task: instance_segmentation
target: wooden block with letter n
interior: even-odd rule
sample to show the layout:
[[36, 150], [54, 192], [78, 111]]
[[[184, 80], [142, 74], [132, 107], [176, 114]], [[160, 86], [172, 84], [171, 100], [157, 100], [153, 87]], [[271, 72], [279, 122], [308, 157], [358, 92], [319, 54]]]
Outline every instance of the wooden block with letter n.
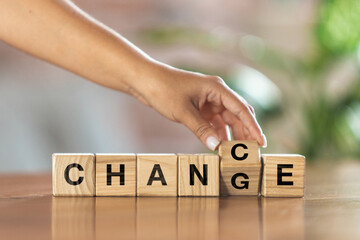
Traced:
[[256, 141], [223, 141], [219, 147], [220, 163], [220, 195], [224, 196], [229, 195], [259, 195], [259, 189], [261, 166], [259, 154], [259, 147]]
[[96, 154], [96, 196], [136, 196], [136, 154]]
[[219, 159], [218, 155], [208, 154], [178, 154], [178, 196], [219, 196]]
[[303, 197], [304, 193], [304, 185], [305, 163], [305, 157], [301, 155], [295, 154], [262, 154], [261, 157], [263, 164], [263, 176], [261, 190], [261, 194], [266, 197]]
[[137, 154], [137, 196], [177, 196], [177, 154]]
[[53, 196], [95, 196], [95, 159], [94, 154], [66, 154], [54, 153], [52, 156], [52, 174]]

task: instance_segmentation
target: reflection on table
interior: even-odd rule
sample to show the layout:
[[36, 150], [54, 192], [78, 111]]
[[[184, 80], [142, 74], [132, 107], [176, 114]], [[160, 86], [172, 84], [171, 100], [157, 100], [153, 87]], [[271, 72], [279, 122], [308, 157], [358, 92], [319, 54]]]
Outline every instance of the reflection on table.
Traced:
[[52, 197], [52, 239], [133, 239], [187, 239], [233, 239], [235, 235], [237, 239], [304, 239], [304, 200], [300, 198], [270, 198], [248, 197], [228, 197], [224, 198], [208, 197], [185, 198], [163, 197], [140, 197], [136, 198], [128, 197]]

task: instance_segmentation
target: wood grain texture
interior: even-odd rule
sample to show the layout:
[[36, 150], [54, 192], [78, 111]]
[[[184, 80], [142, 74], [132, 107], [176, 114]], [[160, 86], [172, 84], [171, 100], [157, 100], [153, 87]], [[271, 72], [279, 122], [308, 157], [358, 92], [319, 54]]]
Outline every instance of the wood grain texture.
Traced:
[[[95, 159], [94, 154], [66, 154], [54, 153], [52, 156], [52, 172], [53, 194], [55, 196], [95, 196]], [[69, 168], [69, 179], [74, 182], [81, 180], [81, 183], [77, 185], [72, 185], [67, 182], [64, 175], [67, 167], [72, 164], [76, 164], [83, 170], [79, 170], [77, 167]]]
[[[224, 164], [232, 165], [236, 164], [247, 163], [252, 163], [257, 164], [260, 162], [259, 151], [259, 146], [256, 141], [222, 141], [219, 147], [219, 155], [221, 158], [221, 162]], [[243, 160], [238, 160], [233, 157], [231, 153], [233, 148], [235, 149], [235, 156], [240, 158], [242, 157], [246, 157], [243, 155], [247, 154], [247, 157]], [[238, 145], [241, 144], [245, 146]]]
[[[178, 196], [219, 196], [219, 156], [211, 154], [178, 154]], [[190, 168], [194, 169], [194, 166], [200, 174], [202, 178], [203, 183], [199, 178]], [[190, 182], [190, 175], [194, 176], [192, 184]], [[205, 168], [205, 174], [204, 171], [204, 166]]]
[[[136, 196], [136, 154], [95, 154], [96, 160], [96, 196]], [[120, 180], [120, 176], [111, 176], [111, 185], [107, 185], [107, 166], [111, 164], [111, 173], [120, 173], [120, 165], [123, 165], [124, 168], [123, 185], [121, 185]]]
[[[279, 240], [298, 239], [360, 239], [359, 221], [360, 217], [360, 160], [340, 159], [336, 162], [325, 159], [306, 165], [305, 198], [270, 198], [248, 197], [193, 198], [145, 197], [140, 198], [116, 197], [51, 197], [51, 174], [0, 174], [0, 239], [27, 239], [35, 235], [36, 240], [59, 239], [75, 239], [79, 240], [98, 239], [114, 239], [115, 237], [128, 240], [137, 239], [175, 239], [184, 236], [195, 236], [211, 238], [208, 233], [213, 233], [214, 239], [275, 239]], [[219, 207], [218, 218], [209, 215], [209, 210], [216, 214], [216, 207], [207, 208], [208, 204], [212, 205], [218, 201]], [[136, 236], [134, 236], [134, 213], [136, 217]], [[88, 220], [92, 221], [96, 217], [96, 226], [88, 224]], [[58, 199], [63, 200], [62, 207], [58, 205]], [[187, 220], [195, 225], [188, 228]], [[218, 228], [218, 235], [213, 231], [212, 227]], [[208, 216], [203, 222], [202, 214]], [[98, 204], [98, 200], [102, 200], [102, 204]], [[85, 234], [82, 226], [86, 226]], [[131, 203], [134, 199], [138, 204]], [[195, 222], [192, 217], [200, 220]], [[96, 205], [88, 202], [95, 201]]]
[[[232, 166], [230, 165], [221, 165], [221, 169], [220, 190], [220, 196], [228, 196], [232, 195], [239, 196], [243, 195], [246, 196], [258, 196], [259, 194], [260, 177], [261, 171], [261, 163], [257, 164], [250, 164], [240, 167], [237, 165]], [[232, 184], [233, 177], [235, 180], [235, 185]]]
[[[261, 207], [262, 225], [262, 235], [260, 239], [289, 239], [300, 240], [309, 239], [308, 229], [307, 226], [305, 228], [305, 212], [309, 211], [305, 207], [305, 203], [304, 199], [300, 198], [260, 198], [262, 209]], [[310, 239], [348, 239], [343, 237], [330, 237], [330, 234], [328, 238], [315, 237]], [[326, 213], [325, 213], [323, 217], [326, 218]], [[308, 217], [311, 219], [312, 214]], [[323, 219], [322, 217], [319, 218]]]
[[[263, 174], [261, 190], [261, 194], [266, 197], [304, 197], [304, 186], [305, 164], [305, 157], [301, 155], [295, 154], [262, 154], [261, 157], [263, 165]], [[285, 183], [283, 182], [292, 183], [292, 185], [281, 185]], [[282, 174], [286, 174], [281, 177], [277, 176], [282, 173]], [[286, 176], [287, 174], [291, 174], [291, 176]], [[280, 184], [278, 180], [281, 180]]]
[[[177, 196], [177, 155], [173, 154], [137, 154], [137, 196]], [[160, 171], [163, 175], [163, 179], [166, 181], [164, 182], [160, 180]], [[155, 179], [151, 182], [149, 181], [153, 172]]]
[[96, 235], [95, 239], [100, 240], [100, 239], [113, 240], [125, 239], [127, 240], [136, 239], [136, 198], [132, 197], [97, 197], [96, 200], [95, 228], [96, 226], [95, 235]]
[[220, 239], [219, 234], [219, 198], [203, 198], [199, 197], [195, 198], [188, 198], [184, 197], [178, 199], [178, 206], [177, 210], [178, 220], [177, 219], [178, 229], [177, 228], [178, 235], [177, 240], [196, 240], [203, 239], [205, 240]]
[[[51, 228], [52, 236], [50, 239], [54, 240], [75, 239], [82, 239], [95, 240], [95, 198], [91, 197], [59, 197], [54, 199], [53, 197], [51, 206], [52, 206], [51, 222], [52, 226]], [[28, 236], [23, 237], [27, 238]]]
[[[177, 239], [178, 226], [177, 225], [177, 214], [178, 210], [177, 206], [178, 198], [166, 197], [153, 197], [149, 198], [136, 198], [136, 240], [170, 240]], [[116, 227], [119, 229], [119, 226]]]
[[261, 168], [261, 164], [259, 154], [259, 147], [256, 141], [223, 141], [219, 147], [220, 163], [220, 196], [237, 195], [251, 195], [255, 196], [259, 195], [259, 191]]
[[[261, 238], [261, 228], [262, 226], [260, 198], [256, 196], [250, 196], [246, 197], [226, 197], [220, 198], [219, 226], [220, 235], [219, 239], [232, 239], [231, 236], [235, 239], [242, 239], [263, 240], [274, 239], [272, 238]], [[234, 216], [230, 219], [229, 216]]]

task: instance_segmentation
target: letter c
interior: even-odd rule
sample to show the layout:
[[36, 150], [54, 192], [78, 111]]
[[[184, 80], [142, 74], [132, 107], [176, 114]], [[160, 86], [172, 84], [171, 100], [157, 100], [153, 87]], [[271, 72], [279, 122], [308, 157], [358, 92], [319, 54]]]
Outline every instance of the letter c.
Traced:
[[240, 157], [236, 155], [236, 150], [238, 147], [242, 147], [244, 149], [248, 149], [248, 148], [245, 144], [239, 143], [240, 144], [236, 144], [232, 147], [231, 152], [232, 157], [236, 160], [240, 160], [238, 161], [244, 160], [248, 157], [248, 153], [244, 153], [244, 155]]
[[84, 179], [84, 177], [79, 177], [77, 181], [72, 181], [69, 176], [69, 173], [72, 168], [76, 168], [80, 171], [84, 171], [83, 167], [80, 164], [74, 163], [70, 164], [66, 167], [66, 168], [64, 172], [64, 177], [67, 183], [71, 185], [77, 185], [81, 184]]

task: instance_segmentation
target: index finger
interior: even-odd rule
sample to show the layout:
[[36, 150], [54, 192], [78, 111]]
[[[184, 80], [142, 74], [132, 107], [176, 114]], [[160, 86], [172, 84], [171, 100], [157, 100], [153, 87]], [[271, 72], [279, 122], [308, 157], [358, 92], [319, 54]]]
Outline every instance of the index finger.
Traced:
[[266, 139], [254, 115], [250, 109], [249, 110], [248, 104], [245, 99], [240, 96], [228, 87], [224, 85], [223, 91], [222, 89], [221, 96], [222, 102], [225, 108], [237, 117], [242, 123], [245, 128], [247, 128], [251, 136], [256, 139], [259, 145], [266, 147]]

